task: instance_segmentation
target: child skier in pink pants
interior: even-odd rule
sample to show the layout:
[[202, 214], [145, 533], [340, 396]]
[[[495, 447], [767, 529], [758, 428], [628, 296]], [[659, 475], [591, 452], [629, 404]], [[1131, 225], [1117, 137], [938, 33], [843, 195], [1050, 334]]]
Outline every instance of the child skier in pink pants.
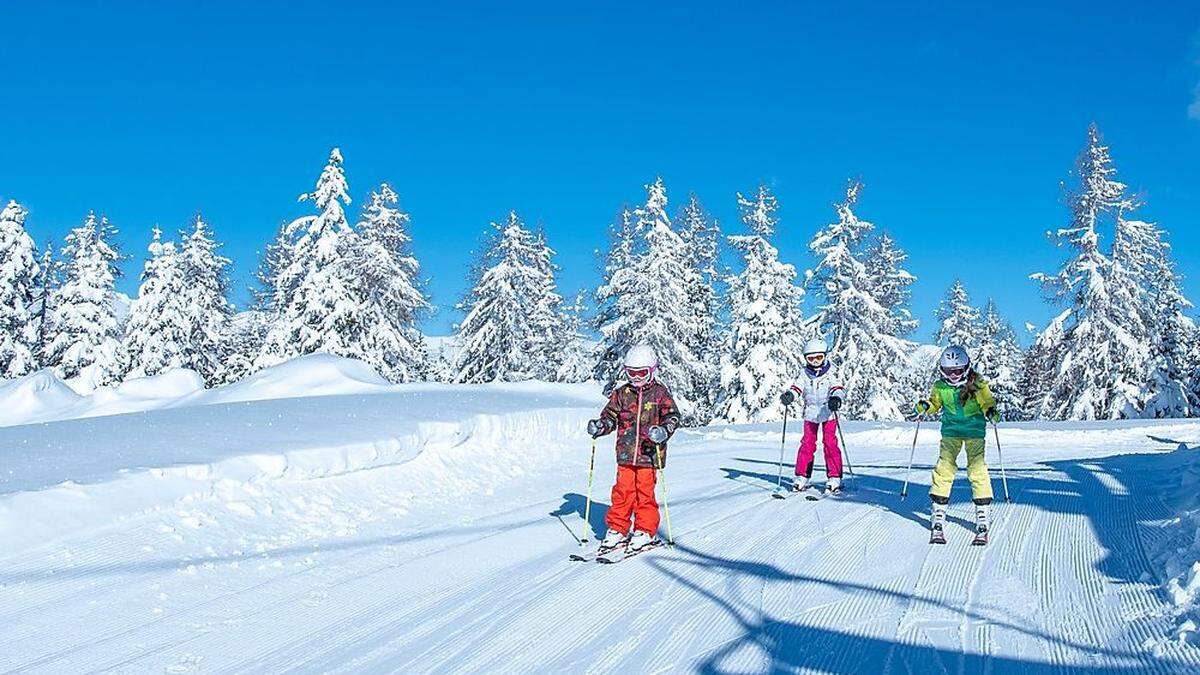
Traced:
[[837, 422], [832, 416], [841, 406], [845, 391], [831, 363], [827, 359], [828, 346], [822, 339], [813, 339], [806, 344], [804, 354], [806, 365], [800, 380], [781, 396], [781, 401], [789, 406], [798, 396], [803, 403], [804, 435], [798, 451], [795, 469], [796, 480], [792, 489], [797, 492], [808, 489], [816, 450], [818, 430], [821, 434], [827, 473], [826, 494], [833, 495], [841, 492], [842, 459], [837, 437]]

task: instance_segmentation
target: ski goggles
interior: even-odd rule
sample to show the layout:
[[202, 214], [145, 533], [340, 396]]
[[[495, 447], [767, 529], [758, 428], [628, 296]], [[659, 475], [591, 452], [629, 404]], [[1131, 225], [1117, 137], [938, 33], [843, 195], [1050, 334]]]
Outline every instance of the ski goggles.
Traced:
[[941, 369], [946, 378], [952, 381], [961, 381], [967, 373], [968, 367], [965, 366], [961, 367], [944, 367]]
[[638, 368], [630, 368], [625, 368], [625, 372], [631, 383], [638, 385], [643, 384], [649, 381], [653, 372], [653, 368], [646, 367]]
[[813, 353], [813, 354], [804, 355], [806, 360], [810, 365], [817, 366], [823, 364], [826, 358], [826, 353]]

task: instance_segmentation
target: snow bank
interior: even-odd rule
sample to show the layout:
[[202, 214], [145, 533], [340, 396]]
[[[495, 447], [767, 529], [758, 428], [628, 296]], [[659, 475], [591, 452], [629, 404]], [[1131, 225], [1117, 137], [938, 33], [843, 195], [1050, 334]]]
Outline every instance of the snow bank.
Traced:
[[375, 393], [389, 390], [393, 387], [365, 362], [326, 354], [312, 354], [293, 359], [277, 366], [265, 369], [240, 381], [180, 401], [174, 405], [212, 404], [298, 397]]
[[[423, 499], [457, 500], [482, 488], [489, 489], [558, 461], [569, 448], [585, 448], [584, 423], [604, 401], [598, 386], [527, 383], [477, 386], [432, 384], [386, 386], [344, 360], [325, 359], [268, 373], [232, 396], [264, 395], [271, 390], [290, 394], [298, 382], [327, 393], [333, 388], [349, 387], [370, 393], [236, 402], [156, 409], [136, 417], [106, 416], [0, 429], [0, 448], [4, 449], [4, 471], [0, 471], [0, 537], [8, 552], [34, 546], [83, 530], [112, 526], [147, 510], [165, 509], [195, 496], [258, 489], [264, 485], [326, 478], [371, 469], [390, 469], [401, 483]], [[112, 393], [115, 402], [128, 403], [136, 393], [153, 394], [166, 388], [169, 378], [159, 387], [148, 381]], [[188, 378], [175, 376], [174, 385], [185, 389]]]
[[78, 404], [82, 397], [59, 379], [47, 368], [35, 373], [16, 379], [4, 381], [0, 386], [0, 426], [19, 424], [38, 419], [48, 419]]
[[325, 354], [315, 354], [297, 358], [264, 370], [239, 382], [206, 391], [202, 379], [195, 371], [180, 369], [150, 377], [132, 379], [111, 387], [96, 387], [89, 372], [65, 382], [47, 370], [0, 384], [0, 427], [137, 412], [164, 408], [299, 397], [375, 393], [392, 390], [392, 386], [363, 362]]
[[1174, 532], [1162, 541], [1157, 550], [1152, 552], [1167, 578], [1165, 589], [1175, 608], [1174, 612], [1176, 620], [1174, 638], [1181, 642], [1200, 645], [1200, 446], [1181, 445], [1177, 450], [1164, 458], [1158, 469], [1165, 485], [1161, 495], [1164, 500], [1179, 516], [1167, 525]]

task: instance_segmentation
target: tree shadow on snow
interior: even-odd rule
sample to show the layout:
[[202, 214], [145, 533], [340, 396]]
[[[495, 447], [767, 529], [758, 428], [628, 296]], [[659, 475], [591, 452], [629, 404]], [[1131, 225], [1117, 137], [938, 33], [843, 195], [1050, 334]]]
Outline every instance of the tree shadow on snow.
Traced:
[[[723, 610], [743, 632], [740, 636], [723, 642], [693, 666], [697, 672], [710, 674], [744, 672], [790, 673], [804, 671], [862, 673], [901, 672], [1031, 673], [1062, 672], [1113, 674], [1146, 670], [1188, 672], [1188, 665], [1157, 658], [1148, 653], [1123, 651], [1065, 640], [1003, 617], [948, 604], [943, 600], [882, 587], [831, 580], [788, 572], [772, 564], [709, 555], [680, 544], [677, 556], [650, 558], [646, 562], [674, 582]], [[784, 617], [776, 618], [762, 611], [761, 595], [764, 582], [806, 584], [818, 588], [833, 588], [851, 597], [874, 596], [890, 601], [899, 609], [920, 606], [950, 611], [981, 624], [998, 626], [1078, 654], [1085, 663], [1066, 666], [1022, 658], [972, 653], [925, 644], [915, 644], [806, 625]], [[723, 597], [695, 580], [697, 575], [708, 571], [734, 578], [719, 585], [723, 589], [737, 589], [736, 577], [763, 583], [748, 583], [748, 598]], [[1105, 656], [1110, 665], [1086, 665], [1086, 660], [1093, 660]]]

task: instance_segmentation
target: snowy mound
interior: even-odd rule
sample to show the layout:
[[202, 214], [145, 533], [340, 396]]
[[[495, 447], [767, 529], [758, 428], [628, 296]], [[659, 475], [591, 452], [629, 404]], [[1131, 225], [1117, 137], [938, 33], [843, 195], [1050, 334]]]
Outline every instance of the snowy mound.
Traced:
[[96, 389], [89, 398], [87, 410], [78, 411], [78, 417], [126, 413], [163, 407], [182, 397], [204, 390], [204, 381], [196, 371], [185, 369], [177, 369], [158, 375], [131, 379], [112, 387], [101, 387]]
[[69, 409], [79, 403], [82, 398], [58, 378], [48, 368], [35, 373], [0, 384], [0, 427], [26, 423], [32, 420], [54, 418], [56, 414]]
[[1174, 636], [1178, 641], [1200, 645], [1200, 449], [1181, 444], [1165, 464], [1163, 474], [1171, 477], [1171, 484], [1163, 490], [1163, 497], [1179, 516], [1173, 525], [1173, 536], [1166, 539], [1157, 554], [1168, 581], [1164, 586], [1173, 604], [1176, 620]]
[[276, 366], [265, 369], [241, 381], [203, 393], [196, 398], [180, 401], [178, 405], [211, 404], [313, 396], [377, 393], [388, 389], [392, 386], [368, 365], [360, 361], [326, 354], [313, 354], [293, 359]]

